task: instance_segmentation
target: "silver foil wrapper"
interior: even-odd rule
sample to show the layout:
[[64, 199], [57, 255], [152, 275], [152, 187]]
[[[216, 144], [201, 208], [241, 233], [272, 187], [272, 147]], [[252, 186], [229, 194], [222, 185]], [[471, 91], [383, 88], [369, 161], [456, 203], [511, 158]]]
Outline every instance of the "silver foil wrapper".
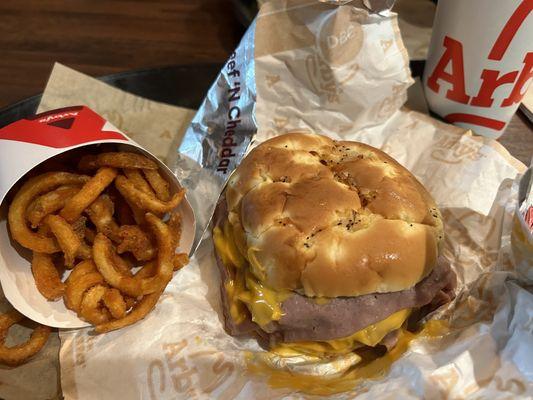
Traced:
[[197, 225], [193, 248], [193, 252], [197, 247], [211, 219], [217, 199], [227, 180], [246, 152], [257, 130], [254, 113], [256, 94], [254, 52], [255, 23], [252, 23], [243, 37], [239, 46], [231, 55], [220, 72], [192, 121], [177, 151], [170, 156], [169, 164], [182, 184], [187, 190], [187, 197], [195, 211]]
[[[366, 4], [362, 1], [286, 1], [278, 0], [265, 3], [235, 51], [229, 58], [212, 85], [178, 148], [167, 159], [169, 165], [187, 191], [187, 196], [196, 214], [197, 227], [193, 250], [197, 247], [210, 221], [218, 198], [228, 178], [244, 156], [258, 131], [262, 133], [259, 141], [295, 129], [321, 132], [338, 138], [352, 133], [356, 130], [383, 122], [405, 101], [407, 88], [411, 82], [406, 53], [399, 36], [395, 16], [386, 9], [394, 3], [389, 1]], [[393, 86], [376, 96], [367, 94], [375, 89], [374, 83], [369, 81], [380, 75], [385, 83]], [[357, 84], [355, 79], [359, 73], [366, 85]]]

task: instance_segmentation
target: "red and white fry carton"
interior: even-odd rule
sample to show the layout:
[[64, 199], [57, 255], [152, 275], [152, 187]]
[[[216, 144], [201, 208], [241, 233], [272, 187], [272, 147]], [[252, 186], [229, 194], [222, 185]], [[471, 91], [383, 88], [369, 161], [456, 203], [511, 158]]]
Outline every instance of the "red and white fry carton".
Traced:
[[423, 78], [424, 88], [429, 107], [447, 121], [472, 130], [477, 133], [495, 139], [501, 135], [521, 102], [533, 78], [533, 0], [506, 0], [502, 1], [482, 0], [439, 0], [435, 17], [433, 31]]
[[[171, 184], [171, 191], [176, 192], [181, 186], [174, 174], [160, 161], [95, 112], [84, 106], [75, 106], [42, 113], [31, 118], [20, 120], [0, 129], [0, 282], [7, 300], [20, 312], [32, 320], [49, 326], [61, 328], [77, 328], [88, 326], [86, 322], [78, 318], [76, 314], [66, 308], [62, 300], [51, 302], [46, 300], [37, 290], [31, 271], [31, 252], [17, 244], [10, 236], [7, 220], [8, 207], [13, 195], [9, 190], [19, 188], [18, 183], [27, 173], [44, 162], [58, 156], [65, 157], [71, 150], [89, 146], [96, 147], [106, 144], [112, 144], [120, 151], [138, 152], [158, 162], [160, 170]], [[179, 251], [189, 253], [192, 247], [195, 229], [195, 220], [193, 211], [188, 201], [184, 199], [178, 209], [182, 217], [182, 233]]]

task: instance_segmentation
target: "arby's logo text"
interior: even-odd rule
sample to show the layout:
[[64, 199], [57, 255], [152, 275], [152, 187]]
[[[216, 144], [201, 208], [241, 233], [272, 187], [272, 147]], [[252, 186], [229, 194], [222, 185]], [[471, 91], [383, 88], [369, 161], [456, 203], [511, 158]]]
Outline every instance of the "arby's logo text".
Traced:
[[44, 117], [38, 119], [38, 122], [48, 124], [60, 120], [64, 120], [68, 118], [74, 118], [78, 116], [78, 111], [68, 111], [68, 112], [53, 114], [44, 116]]
[[[531, 22], [526, 21], [533, 8], [533, 0], [522, 0], [506, 22], [492, 45], [490, 52], [486, 55], [487, 67], [482, 70], [480, 76], [465, 76], [465, 67], [464, 56], [468, 57], [468, 49], [465, 49], [462, 41], [447, 35], [442, 42], [443, 52], [434, 68], [430, 70], [427, 79], [427, 88], [437, 94], [441, 93], [447, 99], [453, 102], [479, 108], [468, 109], [472, 112], [454, 112], [442, 116], [451, 123], [460, 122], [481, 126], [496, 131], [501, 131], [506, 125], [506, 121], [477, 114], [475, 110], [492, 109], [502, 109], [515, 106], [520, 103], [527, 89], [529, 81], [533, 78], [533, 52], [528, 52], [523, 56], [521, 69], [515, 70], [505, 70], [504, 62], [499, 69], [497, 61], [504, 59], [506, 53], [513, 45], [513, 40], [520, 28]], [[495, 100], [494, 96], [495, 90], [505, 85], [507, 89], [506, 96], [501, 100]], [[469, 80], [479, 80], [479, 88], [476, 93], [469, 93], [466, 88], [474, 86]], [[442, 85], [446, 81], [450, 86], [446, 92]]]
[[123, 134], [106, 126], [106, 120], [87, 107], [83, 106], [74, 106], [42, 113], [26, 119], [22, 119], [0, 129], [0, 140], [30, 143], [53, 148], [66, 148], [82, 144], [106, 140], [129, 141]]

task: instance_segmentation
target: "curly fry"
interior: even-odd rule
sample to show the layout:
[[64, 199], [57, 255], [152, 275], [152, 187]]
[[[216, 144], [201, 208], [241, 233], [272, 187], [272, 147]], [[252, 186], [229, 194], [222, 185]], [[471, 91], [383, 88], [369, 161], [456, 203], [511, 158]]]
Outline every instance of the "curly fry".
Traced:
[[171, 199], [167, 202], [162, 201], [155, 197], [147, 194], [136, 188], [133, 183], [123, 176], [118, 176], [115, 182], [115, 186], [128, 202], [137, 206], [144, 210], [146, 210], [156, 214], [163, 214], [171, 211], [179, 205], [183, 198], [185, 193], [184, 189], [181, 190], [173, 195]]
[[140, 154], [129, 152], [108, 152], [95, 155], [89, 155], [83, 156], [78, 164], [78, 168], [84, 171], [94, 169], [101, 167], [126, 168], [151, 169], [157, 169], [158, 167], [156, 163], [148, 158]]
[[157, 198], [162, 201], [170, 201], [170, 191], [169, 184], [161, 175], [158, 170], [152, 170], [145, 169], [143, 172], [150, 185], [155, 192]]
[[57, 215], [50, 214], [44, 218], [44, 223], [48, 225], [50, 229], [56, 238], [64, 254], [65, 262], [65, 266], [72, 266], [77, 255], [82, 242], [70, 224], [61, 217]]
[[104, 277], [107, 283], [112, 286], [131, 296], [136, 297], [151, 293], [158, 290], [161, 286], [165, 287], [172, 277], [173, 267], [172, 259], [174, 252], [169, 227], [160, 219], [153, 214], [147, 213], [146, 218], [147, 222], [152, 230], [158, 244], [157, 263], [157, 272], [155, 276], [142, 279], [136, 279], [121, 273], [114, 267], [112, 255], [114, 251], [111, 241], [101, 233], [97, 234], [93, 247], [93, 258], [99, 271]]
[[113, 318], [117, 319], [122, 318], [126, 315], [127, 305], [121, 293], [116, 289], [112, 288], [108, 288], [105, 293], [102, 299], [104, 304], [111, 314]]
[[81, 302], [83, 298], [84, 293], [89, 289], [95, 285], [104, 283], [104, 280], [101, 274], [97, 272], [90, 272], [83, 275], [76, 279], [67, 280], [66, 284], [66, 288], [64, 298], [65, 303], [66, 307], [78, 313], [79, 313], [80, 309]]
[[125, 317], [97, 325], [95, 329], [97, 333], [103, 333], [123, 328], [123, 327], [131, 325], [143, 319], [155, 306], [164, 289], [163, 287], [156, 292], [144, 296], [132, 309]]
[[128, 225], [124, 226], [121, 226], [119, 230], [119, 237], [122, 239], [117, 248], [118, 253], [121, 254], [130, 251], [138, 261], [146, 261], [152, 259], [155, 255], [156, 251], [148, 235], [137, 225]]
[[174, 211], [175, 212], [172, 212], [169, 219], [168, 224], [171, 234], [173, 246], [175, 248], [178, 246], [181, 239], [181, 234], [182, 230], [181, 223], [181, 216], [178, 212]]
[[60, 273], [54, 264], [51, 256], [44, 253], [33, 252], [31, 267], [36, 286], [39, 292], [49, 301], [55, 301], [63, 296], [65, 289], [65, 285], [61, 280]]
[[22, 186], [15, 196], [9, 208], [8, 217], [9, 229], [14, 240], [24, 247], [37, 252], [52, 254], [61, 250], [54, 238], [44, 237], [30, 230], [28, 226], [25, 217], [28, 206], [36, 196], [54, 189], [59, 186], [85, 183], [91, 178], [80, 175], [63, 172], [56, 172], [54, 173], [46, 173], [30, 179]]
[[41, 222], [46, 216], [59, 210], [63, 207], [68, 199], [69, 199], [80, 190], [81, 186], [77, 185], [65, 185], [44, 194], [36, 198], [28, 207], [26, 215], [28, 220], [33, 228], [38, 227]]
[[51, 332], [51, 328], [47, 326], [39, 325], [34, 329], [29, 339], [25, 343], [10, 347], [5, 346], [6, 338], [9, 328], [15, 324], [22, 322], [26, 318], [21, 314], [14, 310], [0, 316], [0, 363], [9, 366], [17, 366], [23, 364], [30, 358], [39, 352], [43, 348], [47, 341]]
[[71, 281], [77, 280], [78, 278], [91, 272], [97, 272], [96, 266], [92, 260], [84, 260], [79, 263], [73, 268], [65, 282], [67, 284]]
[[96, 227], [98, 232], [101, 232], [115, 242], [120, 242], [121, 238], [119, 235], [119, 227], [113, 218], [114, 210], [114, 205], [109, 196], [104, 194], [99, 196], [86, 210], [86, 212], [92, 222]]
[[150, 185], [143, 176], [139, 169], [124, 169], [123, 171], [125, 175], [137, 188], [146, 193], [151, 195], [155, 195], [155, 194]]
[[94, 325], [100, 324], [109, 321], [110, 315], [107, 309], [100, 306], [106, 292], [106, 287], [101, 285], [95, 285], [86, 291], [81, 302], [79, 314], [84, 320]]
[[61, 209], [60, 214], [67, 222], [74, 222], [81, 214], [102, 192], [114, 180], [117, 175], [117, 169], [109, 168], [104, 167], [99, 169], [95, 175], [82, 187], [80, 191], [73, 196], [66, 202], [65, 206]]

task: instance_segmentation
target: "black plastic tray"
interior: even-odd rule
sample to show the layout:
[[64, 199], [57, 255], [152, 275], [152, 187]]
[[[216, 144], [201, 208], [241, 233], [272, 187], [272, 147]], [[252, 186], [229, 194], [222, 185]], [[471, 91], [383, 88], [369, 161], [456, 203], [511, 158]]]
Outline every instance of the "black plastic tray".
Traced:
[[[170, 104], [194, 109], [198, 108], [208, 89], [221, 68], [221, 64], [195, 64], [191, 65], [173, 66], [125, 72], [105, 76], [98, 79], [113, 86], [142, 97]], [[39, 94], [10, 105], [0, 110], [0, 128], [20, 119], [34, 115], [40, 101], [41, 94]]]
[[[172, 66], [124, 72], [105, 76], [97, 78], [113, 86], [142, 97], [165, 103], [194, 109], [198, 108], [206, 93], [222, 66], [221, 64], [192, 64], [190, 65]], [[10, 105], [0, 110], [0, 128], [11, 123], [34, 114], [40, 101], [41, 94], [39, 94]], [[424, 61], [412, 61], [411, 66], [413, 76], [421, 76], [423, 69]]]

